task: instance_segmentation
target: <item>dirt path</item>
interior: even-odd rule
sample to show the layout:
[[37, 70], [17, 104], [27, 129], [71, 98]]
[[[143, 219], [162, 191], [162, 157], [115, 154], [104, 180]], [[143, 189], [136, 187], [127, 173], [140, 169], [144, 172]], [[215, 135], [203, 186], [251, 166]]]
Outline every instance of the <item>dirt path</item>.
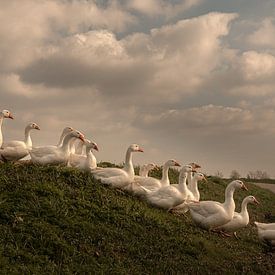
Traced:
[[257, 186], [258, 186], [262, 188], [267, 189], [273, 192], [274, 194], [275, 192], [275, 184], [260, 183], [252, 183], [255, 184]]

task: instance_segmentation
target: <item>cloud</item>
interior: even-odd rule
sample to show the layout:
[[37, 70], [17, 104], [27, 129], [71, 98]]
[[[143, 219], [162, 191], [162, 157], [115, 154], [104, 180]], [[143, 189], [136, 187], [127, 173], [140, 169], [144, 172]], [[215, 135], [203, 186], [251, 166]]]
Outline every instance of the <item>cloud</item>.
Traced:
[[223, 56], [221, 37], [228, 34], [230, 21], [236, 18], [236, 14], [211, 13], [199, 17], [180, 21], [174, 24], [151, 30], [151, 34], [133, 34], [119, 40], [112, 32], [105, 30], [87, 32], [67, 37], [58, 43], [45, 48], [44, 55], [20, 71], [21, 79], [27, 83], [41, 84], [51, 87], [90, 86], [97, 89], [103, 95], [123, 95], [137, 99], [137, 93], [147, 95], [149, 99], [148, 105], [159, 101], [156, 97], [162, 100], [167, 97], [167, 91], [169, 91], [169, 101], [177, 100], [183, 94], [193, 92], [202, 83], [204, 78], [219, 65]]
[[258, 29], [253, 32], [246, 37], [247, 42], [253, 45], [254, 46], [259, 46], [268, 47], [274, 49], [275, 41], [275, 30], [274, 19], [272, 18], [265, 18], [261, 23]]
[[177, 15], [191, 8], [192, 7], [197, 5], [203, 1], [201, 0], [184, 0], [178, 1], [175, 3], [167, 1], [161, 0], [128, 0], [128, 8], [135, 11], [150, 17], [163, 15], [167, 18], [175, 17]]

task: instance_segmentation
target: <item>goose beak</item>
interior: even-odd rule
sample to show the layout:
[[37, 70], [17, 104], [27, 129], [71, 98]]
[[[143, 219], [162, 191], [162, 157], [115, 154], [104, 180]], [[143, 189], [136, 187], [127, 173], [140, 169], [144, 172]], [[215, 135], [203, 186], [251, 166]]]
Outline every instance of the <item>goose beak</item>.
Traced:
[[99, 151], [98, 146], [96, 144], [93, 148], [94, 150]]
[[241, 188], [242, 189], [246, 191], [248, 191], [248, 188], [243, 184]]
[[260, 204], [258, 200], [255, 198], [254, 200], [254, 204], [259, 205]]
[[79, 139], [83, 141], [84, 143], [85, 141], [84, 135], [82, 135], [82, 133], [79, 137]]
[[175, 162], [175, 166], [181, 167], [181, 165], [177, 162]]
[[145, 151], [141, 148], [140, 148], [136, 151], [140, 152], [144, 152]]
[[208, 181], [206, 177], [204, 175], [203, 179], [207, 184], [208, 182]]
[[13, 119], [14, 119], [13, 115], [11, 114], [9, 114], [8, 118]]
[[36, 131], [37, 130], [40, 130], [40, 127], [39, 126], [35, 126]]

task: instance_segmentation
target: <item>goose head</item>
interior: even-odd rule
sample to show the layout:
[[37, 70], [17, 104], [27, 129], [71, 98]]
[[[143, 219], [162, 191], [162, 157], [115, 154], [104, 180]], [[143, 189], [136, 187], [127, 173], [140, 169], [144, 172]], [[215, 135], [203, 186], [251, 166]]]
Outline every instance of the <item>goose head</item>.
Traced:
[[73, 131], [74, 129], [71, 127], [65, 127], [63, 130], [62, 135], [64, 135], [64, 136]]
[[253, 196], [251, 195], [246, 198], [248, 201], [248, 202], [258, 205], [259, 203], [259, 201]]
[[98, 146], [96, 143], [91, 141], [87, 139], [85, 139], [84, 143], [87, 148], [97, 150], [95, 151], [99, 151]]
[[194, 174], [194, 178], [199, 181], [203, 180], [207, 182], [207, 180], [204, 174], [199, 172], [197, 172]]
[[168, 160], [165, 164], [165, 166], [172, 167], [172, 166], [176, 166], [180, 167], [181, 166], [178, 161], [174, 160], [175, 159], [172, 159]]
[[200, 168], [202, 167], [198, 164], [194, 162], [188, 164], [191, 165], [194, 171], [195, 170]]
[[35, 123], [29, 123], [26, 128], [40, 130], [40, 127]]
[[239, 180], [235, 180], [231, 182], [230, 185], [231, 186], [232, 186], [237, 189], [239, 189], [248, 190], [248, 189], [245, 185], [243, 181]]
[[144, 152], [142, 148], [137, 144], [133, 144], [129, 146], [129, 150], [132, 152]]
[[72, 137], [78, 138], [84, 142], [85, 142], [85, 140], [84, 136], [81, 132], [75, 130], [71, 131], [68, 135], [70, 135]]
[[179, 177], [180, 176], [181, 177], [185, 177], [186, 175], [186, 173], [191, 172], [193, 171], [193, 167], [192, 166], [188, 164], [189, 165], [184, 165], [180, 171]]
[[155, 168], [156, 166], [157, 165], [153, 163], [149, 163], [145, 165], [146, 169], [149, 171]]
[[8, 118], [13, 119], [15, 118], [13, 116], [9, 110], [4, 110], [1, 112], [4, 118]]

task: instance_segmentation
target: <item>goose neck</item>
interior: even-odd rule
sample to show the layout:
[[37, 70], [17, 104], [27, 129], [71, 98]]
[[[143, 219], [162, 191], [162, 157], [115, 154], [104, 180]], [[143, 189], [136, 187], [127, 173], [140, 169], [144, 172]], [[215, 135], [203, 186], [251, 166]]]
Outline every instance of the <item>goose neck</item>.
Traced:
[[187, 172], [182, 172], [184, 173], [180, 173], [179, 178], [179, 190], [183, 193], [187, 193], [188, 189], [186, 182], [187, 182]]
[[162, 175], [161, 182], [163, 183], [170, 184], [168, 170], [169, 172], [169, 166], [168, 164], [164, 164], [163, 167], [162, 171]]
[[32, 142], [30, 134], [31, 128], [27, 126], [25, 129], [25, 137], [24, 141], [27, 147], [30, 148], [32, 147]]
[[249, 222], [249, 216], [247, 206], [249, 201], [246, 199], [244, 199], [241, 205], [241, 213], [240, 213], [243, 217], [247, 219], [247, 222]]
[[224, 206], [229, 212], [230, 210], [230, 216], [232, 212], [232, 216], [233, 215], [235, 208], [235, 202], [233, 197], [235, 189], [236, 188], [231, 185], [228, 185], [225, 191], [225, 197]]
[[69, 153], [70, 149], [70, 146], [71, 142], [70, 142], [74, 137], [69, 134], [67, 135], [66, 135], [63, 141], [63, 143], [61, 147], [64, 152]]
[[132, 151], [129, 147], [126, 153], [125, 161], [124, 170], [134, 175], [134, 170], [132, 160]]
[[86, 145], [86, 162], [87, 162], [89, 167], [92, 169], [96, 168], [97, 166], [97, 162], [95, 157], [91, 149], [92, 148], [88, 148]]
[[3, 120], [4, 117], [2, 113], [0, 113], [0, 148], [2, 146], [3, 140], [2, 128]]

